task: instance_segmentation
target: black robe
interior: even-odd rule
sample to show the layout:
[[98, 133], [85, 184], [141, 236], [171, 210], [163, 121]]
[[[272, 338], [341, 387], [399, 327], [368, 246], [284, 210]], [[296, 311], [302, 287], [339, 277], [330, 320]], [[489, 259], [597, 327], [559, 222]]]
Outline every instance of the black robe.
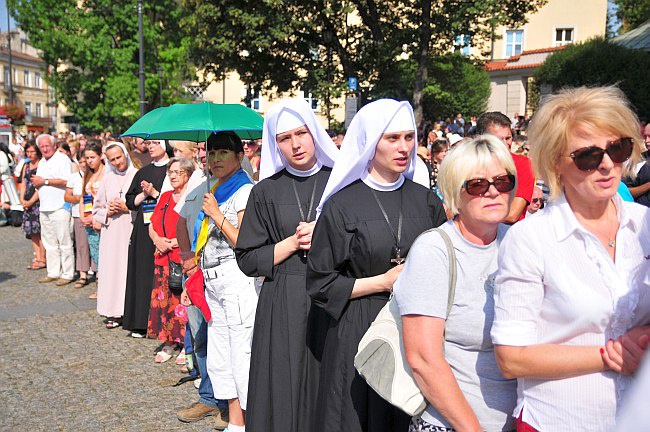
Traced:
[[[359, 180], [330, 197], [326, 203], [314, 231], [311, 250], [308, 259], [307, 288], [314, 302], [325, 310], [332, 317], [326, 338], [321, 368], [316, 431], [374, 432], [378, 431], [407, 432], [410, 417], [378, 396], [356, 372], [353, 364], [359, 342], [389, 298], [389, 293], [378, 293], [354, 299], [349, 299], [356, 279], [383, 274], [395, 265], [390, 263], [395, 240], [370, 188]], [[424, 231], [442, 224], [446, 219], [441, 201], [428, 189], [407, 180], [395, 191], [376, 193], [390, 220], [393, 232], [397, 234], [399, 209], [403, 211], [403, 225], [401, 239], [401, 256], [405, 257], [416, 237]]]
[[126, 195], [126, 204], [129, 209], [137, 212], [133, 224], [133, 228], [129, 244], [127, 278], [123, 324], [124, 329], [133, 331], [146, 332], [147, 328], [154, 277], [154, 257], [155, 247], [149, 235], [148, 226], [144, 224], [142, 205], [135, 206], [135, 197], [143, 191], [140, 185], [143, 180], [152, 183], [155, 189], [160, 191], [166, 175], [167, 165], [157, 166], [150, 164], [140, 169], [135, 175]]
[[295, 180], [303, 211], [307, 215], [312, 194], [315, 190], [311, 219], [315, 218], [316, 210], [331, 171], [329, 167], [323, 167], [319, 172], [309, 177], [297, 177], [283, 170], [256, 185], [250, 195], [235, 251], [240, 269], [249, 276], [264, 276], [265, 280], [260, 292], [256, 314], [252, 345], [246, 418], [246, 430], [253, 432], [300, 432], [314, 430], [314, 413], [318, 389], [320, 359], [329, 317], [319, 307], [312, 307], [305, 285], [307, 260], [304, 252], [298, 251], [277, 266], [273, 265], [274, 245], [294, 234], [301, 216], [292, 184]]

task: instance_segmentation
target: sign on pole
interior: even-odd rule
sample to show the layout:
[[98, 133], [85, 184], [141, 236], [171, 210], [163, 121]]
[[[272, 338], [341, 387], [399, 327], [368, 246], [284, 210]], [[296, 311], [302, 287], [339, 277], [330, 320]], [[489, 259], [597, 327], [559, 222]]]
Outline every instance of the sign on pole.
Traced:
[[358, 87], [358, 81], [356, 77], [349, 77], [348, 80], [348, 88], [353, 91], [356, 91]]

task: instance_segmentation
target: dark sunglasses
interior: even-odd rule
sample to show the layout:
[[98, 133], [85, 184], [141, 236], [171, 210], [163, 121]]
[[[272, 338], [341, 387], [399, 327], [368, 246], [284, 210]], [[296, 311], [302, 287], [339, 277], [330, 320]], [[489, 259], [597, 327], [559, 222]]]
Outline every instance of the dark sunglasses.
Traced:
[[595, 146], [584, 147], [573, 152], [569, 155], [573, 160], [578, 169], [585, 171], [592, 171], [598, 168], [602, 161], [605, 153], [607, 153], [611, 160], [615, 163], [622, 163], [628, 160], [633, 151], [633, 139], [629, 137], [624, 137], [617, 140], [608, 142], [605, 149]]
[[471, 179], [464, 182], [464, 188], [469, 195], [478, 196], [482, 196], [488, 191], [491, 186], [494, 186], [498, 192], [503, 193], [512, 191], [515, 186], [515, 176], [511, 174], [497, 176], [491, 181], [484, 178]]

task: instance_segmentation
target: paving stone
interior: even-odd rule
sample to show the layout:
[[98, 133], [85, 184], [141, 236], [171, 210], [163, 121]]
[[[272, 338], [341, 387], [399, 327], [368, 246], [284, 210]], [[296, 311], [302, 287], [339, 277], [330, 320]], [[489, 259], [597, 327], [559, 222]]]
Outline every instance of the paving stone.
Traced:
[[31, 242], [25, 239], [20, 228], [1, 227], [0, 234], [0, 333], [3, 337], [3, 359], [0, 363], [0, 431], [202, 431], [211, 430], [214, 420], [210, 417], [192, 424], [181, 423], [176, 418], [175, 412], [197, 400], [198, 394], [191, 381], [176, 388], [170, 386], [184, 376], [172, 360], [164, 364], [155, 364], [152, 352], [160, 342], [154, 340], [129, 338], [122, 328], [106, 330], [95, 308], [95, 301], [86, 297], [96, 289], [95, 283], [76, 290], [72, 284], [57, 288], [54, 284], [38, 284], [37, 279], [46, 275], [45, 270], [33, 271], [25, 269], [32, 259]]

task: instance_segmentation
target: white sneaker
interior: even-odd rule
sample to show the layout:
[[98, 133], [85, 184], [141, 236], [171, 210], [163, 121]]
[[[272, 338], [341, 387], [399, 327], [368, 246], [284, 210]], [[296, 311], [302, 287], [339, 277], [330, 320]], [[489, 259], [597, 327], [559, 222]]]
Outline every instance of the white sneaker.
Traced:
[[198, 389], [199, 389], [201, 382], [201, 378], [198, 378], [193, 381], [193, 383], [195, 388]]

